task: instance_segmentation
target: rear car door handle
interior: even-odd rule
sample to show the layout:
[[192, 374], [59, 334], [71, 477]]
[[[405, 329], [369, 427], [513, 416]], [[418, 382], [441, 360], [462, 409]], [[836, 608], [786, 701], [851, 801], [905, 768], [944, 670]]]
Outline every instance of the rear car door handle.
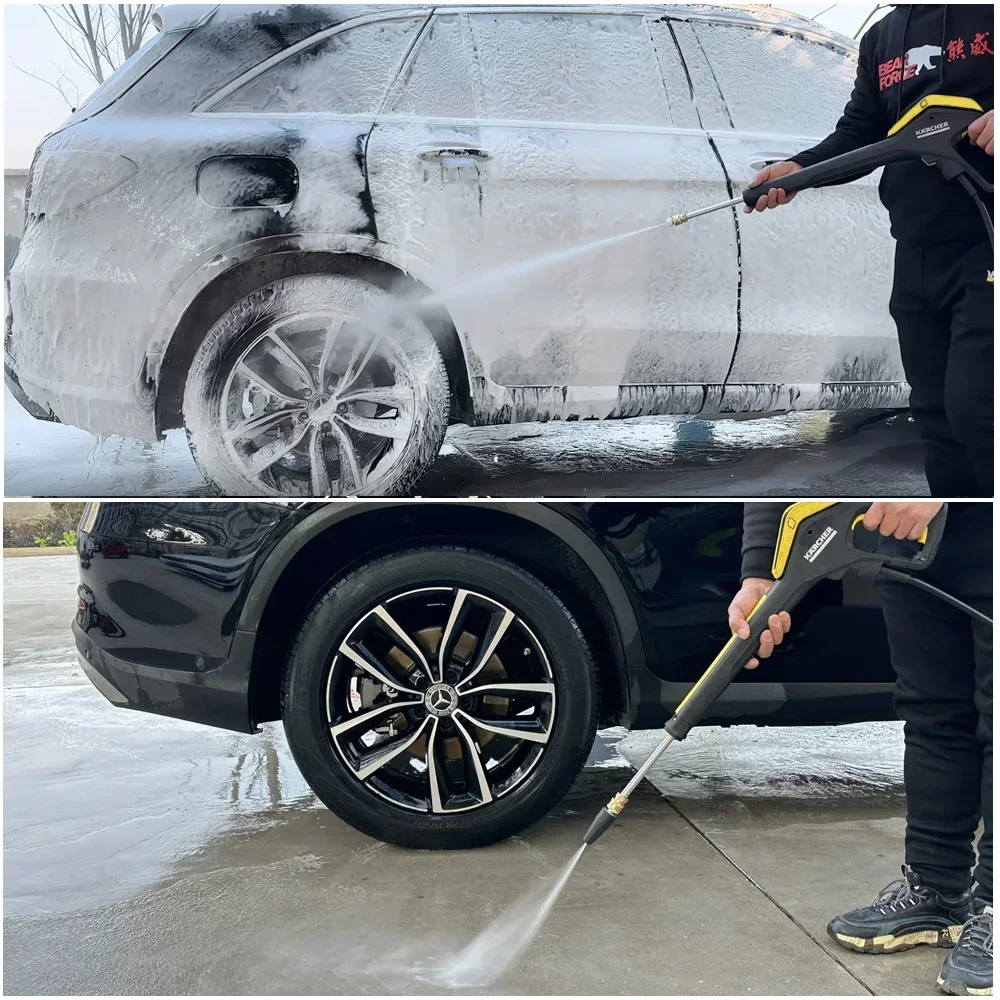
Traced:
[[486, 162], [492, 159], [491, 154], [481, 149], [452, 147], [444, 147], [425, 150], [419, 154], [419, 159], [427, 163], [448, 165], [457, 167], [471, 165]]
[[781, 162], [788, 159], [794, 154], [770, 153], [766, 154], [756, 154], [747, 159], [747, 163], [750, 169], [754, 171], [759, 171], [772, 164], [777, 162]]

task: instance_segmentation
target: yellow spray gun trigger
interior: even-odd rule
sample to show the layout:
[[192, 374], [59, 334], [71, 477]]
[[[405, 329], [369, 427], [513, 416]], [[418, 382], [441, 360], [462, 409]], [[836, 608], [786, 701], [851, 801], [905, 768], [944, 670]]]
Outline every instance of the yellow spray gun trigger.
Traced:
[[992, 625], [991, 618], [912, 574], [928, 567], [935, 556], [943, 534], [947, 511], [945, 505], [931, 522], [916, 554], [905, 556], [861, 549], [855, 545], [855, 532], [863, 520], [868, 504], [813, 501], [791, 504], [782, 514], [772, 570], [776, 581], [748, 615], [750, 634], [746, 639], [733, 635], [676, 709], [665, 727], [665, 736], [622, 791], [600, 810], [584, 837], [584, 844], [592, 844], [612, 826], [638, 785], [671, 743], [684, 739], [753, 656], [773, 614], [792, 610], [817, 583], [825, 579], [841, 579], [848, 571], [862, 571], [910, 583]]
[[984, 113], [982, 107], [970, 98], [941, 95], [928, 95], [906, 111], [889, 131], [885, 139], [746, 189], [737, 198], [701, 209], [673, 216], [670, 221], [676, 226], [696, 217], [742, 204], [752, 207], [773, 189], [782, 189], [788, 194], [815, 187], [857, 179], [878, 168], [892, 163], [919, 160], [940, 170], [947, 180], [955, 179], [976, 202], [988, 231], [992, 246], [993, 226], [989, 212], [979, 193], [993, 194], [993, 186], [965, 157], [960, 147], [972, 123]]

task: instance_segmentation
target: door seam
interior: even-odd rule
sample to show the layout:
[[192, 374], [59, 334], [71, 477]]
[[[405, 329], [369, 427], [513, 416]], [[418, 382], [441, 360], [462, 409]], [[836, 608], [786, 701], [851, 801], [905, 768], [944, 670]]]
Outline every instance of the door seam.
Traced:
[[[678, 41], [671, 19], [667, 19], [666, 23], [681, 62], [688, 83], [691, 100], [700, 126], [705, 133], [709, 144], [723, 172], [730, 200], [735, 197], [732, 180], [714, 139], [705, 126], [697, 100], [690, 71], [682, 49]], [[732, 353], [727, 371], [722, 383], [724, 388], [728, 383], [735, 364], [742, 335], [742, 295], [743, 277], [741, 236], [737, 209], [734, 205], [732, 213], [736, 242], [737, 263], [736, 318], [736, 334]], [[708, 65], [721, 100], [732, 125], [732, 118], [717, 80], [699, 39], [692, 29], [692, 33]]]

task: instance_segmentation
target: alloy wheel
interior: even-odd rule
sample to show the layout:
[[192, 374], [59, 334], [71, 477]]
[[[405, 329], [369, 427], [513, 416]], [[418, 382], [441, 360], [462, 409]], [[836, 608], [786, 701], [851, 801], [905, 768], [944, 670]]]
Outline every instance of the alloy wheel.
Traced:
[[225, 449], [245, 477], [260, 483], [262, 494], [317, 496], [349, 496], [375, 486], [397, 462], [414, 428], [416, 413], [415, 375], [407, 358], [388, 335], [372, 333], [353, 323], [345, 313], [303, 313], [271, 324], [241, 347], [225, 382], [219, 415]]
[[458, 587], [428, 587], [398, 595], [376, 606], [350, 628], [332, 661], [326, 684], [326, 711], [332, 745], [350, 773], [367, 788], [398, 806], [433, 814], [448, 814], [484, 807], [521, 784], [539, 762], [549, 743], [555, 717], [556, 689], [547, 655], [527, 623], [513, 611], [486, 595]]

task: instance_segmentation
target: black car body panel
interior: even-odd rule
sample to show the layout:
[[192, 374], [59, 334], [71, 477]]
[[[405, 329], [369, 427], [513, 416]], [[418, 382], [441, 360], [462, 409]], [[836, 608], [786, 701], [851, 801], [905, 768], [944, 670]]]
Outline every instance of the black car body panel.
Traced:
[[[639, 728], [662, 724], [728, 637], [725, 611], [739, 581], [741, 505], [729, 503], [470, 503], [395, 503], [108, 503], [80, 530], [81, 586], [74, 630], [87, 674], [111, 701], [133, 708], [241, 731], [278, 717], [276, 692], [284, 655], [299, 620], [320, 588], [369, 559], [400, 546], [458, 542], [518, 560], [517, 549], [499, 549], [497, 524], [514, 539], [525, 529], [523, 552], [545, 559], [572, 558], [571, 573], [588, 581], [584, 605], [576, 594], [575, 614], [595, 649], [604, 681], [602, 718]], [[769, 661], [739, 677], [706, 719], [715, 723], [833, 724], [891, 718], [892, 674], [880, 608], [870, 587], [850, 579], [819, 585], [797, 610], [792, 633]], [[401, 533], [391, 540], [384, 533], [388, 516]], [[594, 623], [603, 616], [608, 625], [602, 638]], [[561, 548], [541, 553], [548, 539]]]

